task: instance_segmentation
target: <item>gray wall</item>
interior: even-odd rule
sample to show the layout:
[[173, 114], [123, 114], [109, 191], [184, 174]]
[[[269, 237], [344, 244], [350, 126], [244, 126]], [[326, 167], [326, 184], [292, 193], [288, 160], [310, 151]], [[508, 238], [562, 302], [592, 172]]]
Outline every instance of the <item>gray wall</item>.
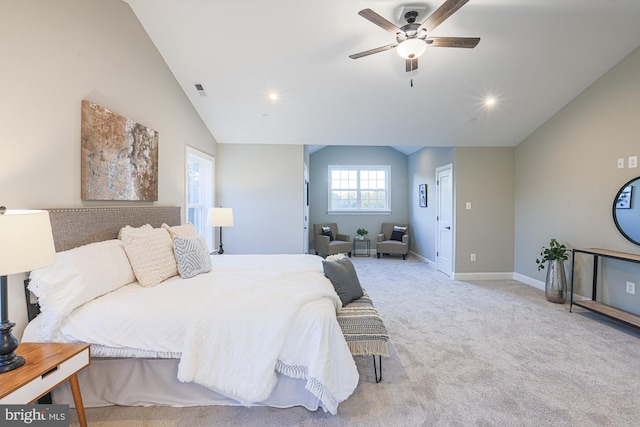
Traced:
[[[185, 206], [185, 145], [190, 145], [212, 155], [216, 155], [216, 143], [196, 113], [151, 41], [126, 3], [119, 0], [32, 0], [27, 1], [3, 1], [0, 16], [0, 95], [0, 203], [12, 209], [25, 209], [106, 205], [122, 205], [128, 203], [84, 202], [80, 199], [80, 104], [84, 98], [159, 131], [159, 205]], [[18, 324], [15, 333], [18, 338], [26, 321], [26, 316], [21, 274], [9, 277], [10, 319]]]
[[[456, 190], [455, 198], [456, 224], [456, 248], [455, 273], [475, 273], [513, 272], [514, 258], [515, 171], [514, 164], [515, 149], [511, 147], [457, 147], [456, 152], [456, 164], [454, 169]], [[476, 261], [471, 263], [470, 258], [471, 253], [476, 253]], [[466, 209], [466, 202], [471, 202], [471, 210]]]
[[[223, 228], [223, 240], [225, 253], [259, 254], [270, 253], [304, 253], [304, 180], [303, 176], [304, 154], [303, 146], [288, 145], [238, 144], [218, 144], [218, 156], [222, 161], [216, 163], [216, 182], [217, 192], [216, 205], [233, 208], [234, 216], [234, 227]], [[216, 228], [216, 239], [220, 231]]]
[[[535, 259], [542, 245], [547, 245], [550, 238], [554, 237], [572, 247], [597, 247], [638, 254], [640, 248], [624, 239], [617, 230], [612, 219], [612, 204], [617, 191], [626, 182], [640, 174], [640, 168], [617, 168], [617, 159], [640, 154], [640, 122], [637, 117], [640, 110], [640, 49], [636, 49], [520, 144], [516, 147], [515, 254], [515, 272], [544, 282], [544, 274], [536, 271]], [[635, 295], [626, 294], [623, 288], [626, 280], [640, 282], [638, 267], [621, 267], [616, 263], [607, 263], [609, 270], [603, 273], [609, 286], [605, 287], [605, 297], [610, 303], [634, 312], [640, 312], [639, 292]], [[576, 263], [583, 279], [589, 280], [590, 259], [582, 259]], [[629, 272], [621, 272], [621, 268], [634, 270], [633, 274]]]
[[[383, 222], [392, 222], [407, 223], [409, 219], [409, 202], [407, 156], [394, 149], [387, 147], [349, 146], [329, 146], [310, 154], [310, 217], [311, 221], [310, 234], [311, 247], [313, 250], [313, 223], [336, 222], [340, 233], [354, 236], [357, 229], [361, 227], [367, 229], [373, 245]], [[391, 214], [328, 214], [328, 165], [391, 165]], [[413, 232], [410, 226], [410, 237], [413, 241]]]
[[[436, 202], [436, 168], [453, 163], [454, 183], [456, 170], [455, 148], [434, 148], [428, 147], [408, 156], [409, 190], [409, 213], [410, 217], [409, 221], [413, 229], [413, 238], [411, 251], [418, 254], [433, 264], [436, 260], [436, 219], [437, 215]], [[427, 184], [427, 208], [419, 207], [418, 192], [419, 184]]]

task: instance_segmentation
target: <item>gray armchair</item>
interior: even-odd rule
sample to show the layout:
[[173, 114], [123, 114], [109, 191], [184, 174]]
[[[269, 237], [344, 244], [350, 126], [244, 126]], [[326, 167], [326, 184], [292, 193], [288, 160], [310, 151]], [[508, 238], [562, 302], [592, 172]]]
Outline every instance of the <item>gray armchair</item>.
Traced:
[[[327, 223], [325, 224], [314, 224], [314, 229], [315, 251], [317, 256], [318, 254], [331, 255], [341, 253], [347, 253], [349, 257], [351, 257], [352, 247], [351, 237], [348, 235], [339, 234], [337, 224], [335, 223]], [[328, 227], [329, 232], [323, 232], [323, 227]]]
[[[377, 258], [380, 258], [380, 254], [388, 254], [386, 255], [395, 254], [402, 255], [405, 261], [409, 250], [409, 245], [408, 224], [389, 223], [382, 223], [381, 232], [377, 237], [377, 242], [376, 246]], [[395, 227], [405, 228], [404, 232], [397, 230], [394, 232]]]

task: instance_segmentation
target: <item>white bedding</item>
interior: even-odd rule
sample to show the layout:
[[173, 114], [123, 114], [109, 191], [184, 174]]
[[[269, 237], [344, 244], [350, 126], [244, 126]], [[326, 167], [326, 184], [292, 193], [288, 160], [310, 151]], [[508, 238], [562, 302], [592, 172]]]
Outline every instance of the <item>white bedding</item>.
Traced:
[[[92, 356], [97, 357], [148, 356], [181, 358], [179, 378], [184, 381], [193, 381], [229, 396], [248, 406], [270, 393], [274, 386], [276, 371], [289, 377], [307, 379], [307, 389], [319, 398], [330, 413], [336, 413], [337, 405], [351, 395], [358, 383], [358, 372], [335, 316], [341, 304], [331, 284], [323, 273], [321, 258], [313, 255], [226, 255], [212, 257], [212, 271], [189, 279], [174, 277], [151, 288], [143, 288], [135, 282], [78, 307], [60, 323], [60, 329], [64, 342], [92, 342]], [[24, 341], [38, 336], [36, 321], [25, 330]], [[254, 370], [246, 369], [248, 365], [262, 367]]]

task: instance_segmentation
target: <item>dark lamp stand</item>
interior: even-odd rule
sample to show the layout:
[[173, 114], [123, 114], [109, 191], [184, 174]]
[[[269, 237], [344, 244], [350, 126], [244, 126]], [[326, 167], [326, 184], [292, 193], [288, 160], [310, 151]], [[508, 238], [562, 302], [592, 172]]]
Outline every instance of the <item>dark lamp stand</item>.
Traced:
[[0, 374], [6, 372], [10, 371], [24, 365], [25, 361], [23, 357], [16, 355], [15, 352], [19, 344], [17, 339], [13, 336], [12, 331], [15, 324], [8, 320], [8, 307], [7, 276], [0, 276], [0, 302], [1, 306], [0, 311], [1, 316], [0, 329]]
[[222, 227], [218, 227], [220, 228], [220, 235], [219, 244], [219, 248], [217, 253], [221, 255], [222, 254], [224, 253], [223, 245], [222, 240]]

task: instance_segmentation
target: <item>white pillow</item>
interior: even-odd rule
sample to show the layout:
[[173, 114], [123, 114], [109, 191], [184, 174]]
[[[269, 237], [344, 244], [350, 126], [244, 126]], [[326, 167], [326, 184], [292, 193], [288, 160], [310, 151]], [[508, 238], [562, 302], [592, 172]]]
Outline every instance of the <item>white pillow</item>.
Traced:
[[145, 287], [149, 287], [154, 286], [163, 281], [178, 274], [177, 266], [173, 251], [173, 243], [167, 230], [160, 228], [143, 229], [125, 228], [121, 230], [123, 245], [139, 284]]
[[173, 239], [177, 236], [199, 236], [197, 231], [192, 223], [187, 222], [187, 223], [182, 225], [176, 226], [170, 226], [165, 223], [163, 223], [161, 227], [169, 232], [171, 239]]
[[53, 339], [52, 335], [64, 317], [83, 304], [135, 281], [135, 277], [121, 241], [115, 239], [90, 244], [62, 252], [56, 253], [56, 263], [45, 268], [34, 270], [30, 273], [30, 282], [28, 288], [38, 297], [43, 317], [41, 333], [41, 338], [48, 341]]
[[209, 272], [212, 268], [210, 255], [207, 243], [204, 237], [199, 236], [178, 236], [174, 237], [174, 251], [177, 263], [179, 273], [181, 278], [185, 279], [193, 277], [202, 273]]
[[346, 256], [344, 253], [337, 253], [339, 254], [330, 255], [326, 257], [326, 261], [338, 261], [343, 259], [347, 257]]

